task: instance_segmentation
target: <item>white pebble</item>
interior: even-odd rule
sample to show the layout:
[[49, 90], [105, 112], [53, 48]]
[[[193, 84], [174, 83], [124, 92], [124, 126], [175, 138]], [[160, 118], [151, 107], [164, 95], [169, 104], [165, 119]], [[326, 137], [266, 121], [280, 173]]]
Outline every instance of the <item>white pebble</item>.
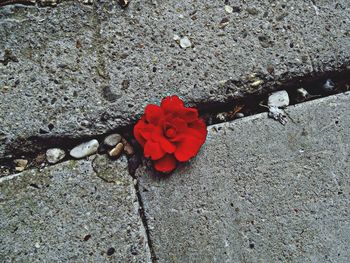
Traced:
[[173, 36], [173, 40], [178, 41], [181, 39], [180, 36], [179, 36], [175, 34]]
[[75, 158], [79, 159], [95, 153], [96, 153], [99, 146], [99, 142], [95, 139], [92, 140], [84, 143], [83, 143], [77, 146], [70, 151], [70, 155]]
[[180, 39], [180, 44], [181, 48], [186, 49], [184, 48], [188, 48], [192, 46], [192, 44], [188, 37], [186, 36]]
[[65, 151], [61, 149], [57, 148], [51, 148], [46, 151], [46, 158], [49, 163], [54, 164], [58, 162], [64, 158], [65, 156]]
[[285, 107], [289, 105], [289, 97], [287, 91], [283, 90], [282, 91], [278, 91], [273, 93], [273, 94], [269, 96], [268, 101], [268, 106], [271, 107], [276, 107], [280, 108]]
[[224, 7], [226, 12], [228, 13], [232, 13], [233, 12], [233, 8], [231, 6], [227, 5], [225, 5], [225, 7]]
[[104, 144], [108, 146], [113, 147], [118, 144], [121, 140], [122, 139], [121, 135], [116, 133], [117, 134], [112, 134], [107, 136], [104, 140]]

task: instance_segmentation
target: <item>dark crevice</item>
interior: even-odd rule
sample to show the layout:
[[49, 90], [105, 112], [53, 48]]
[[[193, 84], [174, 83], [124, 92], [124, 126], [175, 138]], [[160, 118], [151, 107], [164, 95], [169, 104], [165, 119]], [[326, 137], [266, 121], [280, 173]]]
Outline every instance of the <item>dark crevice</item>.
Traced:
[[[272, 91], [285, 90], [289, 93], [290, 101], [290, 105], [292, 105], [319, 98], [343, 92], [350, 90], [350, 68], [346, 67], [336, 72], [332, 72], [314, 73], [307, 76], [293, 78], [269, 85], [267, 81], [263, 87], [250, 94], [244, 94], [239, 97], [228, 95], [227, 101], [221, 102], [205, 102], [189, 103], [189, 105], [197, 107], [201, 116], [205, 121], [207, 125], [216, 124], [233, 120], [244, 115], [244, 117], [267, 111], [266, 105], [268, 96]], [[123, 136], [126, 140], [132, 144], [135, 149], [136, 154], [128, 158], [129, 160], [129, 171], [132, 176], [141, 162], [142, 150], [133, 137], [132, 131], [135, 121], [128, 125], [112, 130], [107, 133], [95, 135], [77, 136], [65, 136], [46, 134], [42, 134], [25, 138], [19, 137], [12, 141], [7, 143], [5, 149], [4, 158], [0, 159], [0, 176], [15, 173], [13, 159], [28, 159], [28, 168], [37, 167], [35, 159], [40, 155], [44, 155], [47, 149], [56, 147], [65, 150], [67, 153], [66, 157], [61, 162], [72, 159], [68, 153], [70, 149], [83, 142], [93, 139], [97, 139], [101, 144], [106, 135], [117, 132]], [[296, 90], [300, 88], [304, 88], [311, 95], [306, 99], [300, 99]], [[326, 90], [322, 88], [329, 78], [334, 84], [334, 90]], [[239, 83], [235, 82], [234, 85], [239, 86], [248, 85], [244, 82]], [[233, 84], [229, 81], [226, 85], [228, 90]], [[218, 114], [222, 114], [224, 117], [219, 118]], [[7, 173], [2, 172], [3, 169], [7, 169]], [[237, 113], [242, 114], [237, 117]], [[141, 116], [135, 116], [136, 119]]]
[[141, 219], [146, 233], [147, 241], [151, 256], [151, 261], [154, 263], [156, 263], [158, 259], [157, 259], [153, 245], [147, 220], [145, 213], [145, 211], [143, 201], [140, 192], [139, 182], [138, 179], [135, 185], [134, 184], [139, 206], [139, 214]]

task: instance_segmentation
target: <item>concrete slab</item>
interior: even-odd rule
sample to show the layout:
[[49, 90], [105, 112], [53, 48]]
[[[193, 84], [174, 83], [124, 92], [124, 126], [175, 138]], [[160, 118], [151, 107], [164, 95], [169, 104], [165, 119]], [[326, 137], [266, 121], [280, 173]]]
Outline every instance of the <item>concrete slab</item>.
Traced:
[[191, 162], [181, 167], [170, 177], [159, 180], [149, 174], [144, 167], [137, 171], [140, 183], [140, 189], [154, 251], [159, 262], [348, 262], [350, 255], [350, 223], [349, 219], [350, 195], [350, 93], [346, 93], [292, 106], [286, 109], [290, 121], [284, 126], [268, 117], [265, 113], [231, 122], [209, 127], [208, 139], [198, 156]]
[[[350, 4], [348, 0], [325, 0], [316, 2], [299, 0], [291, 2], [286, 0], [274, 1], [263, 0], [226, 2], [232, 9], [232, 13], [226, 13], [224, 1], [189, 0], [179, 1], [150, 1], [132, 0], [128, 8], [122, 9], [115, 0], [97, 1], [91, 6], [81, 4], [77, 1], [63, 1], [56, 7], [39, 8], [17, 5], [0, 8], [0, 94], [0, 158], [17, 148], [27, 152], [34, 148], [30, 143], [26, 149], [23, 143], [27, 137], [48, 135], [76, 137], [101, 133], [131, 123], [138, 118], [147, 103], [159, 102], [165, 95], [177, 94], [190, 104], [219, 102], [253, 93], [265, 91], [284, 81], [309, 74], [321, 74], [325, 71], [337, 71], [349, 64], [350, 58], [349, 16]], [[184, 49], [174, 40], [174, 35], [189, 38], [193, 47]]]
[[[139, 215], [139, 207], [132, 179], [128, 174], [125, 160], [111, 162], [101, 156], [93, 164], [89, 161], [70, 161], [46, 168], [41, 171], [29, 170], [23, 173], [0, 179], [0, 262], [150, 262], [150, 254], [147, 243], [147, 239], [143, 225]], [[114, 178], [109, 177], [109, 181], [104, 180], [106, 174], [113, 174]]]

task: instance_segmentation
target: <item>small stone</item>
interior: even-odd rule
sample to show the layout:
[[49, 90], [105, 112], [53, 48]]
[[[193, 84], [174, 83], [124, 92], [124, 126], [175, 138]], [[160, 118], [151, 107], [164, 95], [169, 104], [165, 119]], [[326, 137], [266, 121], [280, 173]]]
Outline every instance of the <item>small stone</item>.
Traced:
[[240, 113], [236, 113], [235, 117], [238, 118], [243, 118], [245, 115], [244, 114], [239, 112]]
[[36, 242], [34, 246], [35, 246], [35, 248], [39, 249], [40, 247], [40, 246], [39, 242]]
[[287, 122], [286, 116], [285, 112], [281, 109], [277, 108], [279, 107], [271, 106], [273, 107], [269, 107], [269, 110], [268, 117], [273, 118], [273, 119], [278, 121], [283, 125], [285, 125]]
[[224, 113], [218, 113], [216, 116], [217, 119], [221, 121], [226, 121], [226, 117], [228, 117], [226, 115], [228, 114]]
[[261, 85], [262, 83], [263, 85], [263, 80], [257, 80], [250, 84], [251, 86], [252, 87], [256, 87]]
[[87, 142], [81, 144], [77, 146], [70, 151], [70, 155], [73, 157], [78, 159], [81, 158], [88, 156], [97, 152], [99, 146], [99, 142], [95, 139], [94, 139]]
[[297, 89], [298, 98], [301, 100], [305, 100], [306, 99], [310, 96], [308, 92], [303, 88], [298, 88], [300, 89]]
[[233, 8], [231, 6], [227, 5], [226, 4], [224, 8], [227, 13], [231, 14], [233, 12]]
[[334, 90], [335, 86], [334, 82], [330, 79], [327, 79], [325, 83], [324, 83], [322, 87], [324, 91], [330, 92]]
[[115, 134], [108, 135], [104, 140], [104, 144], [108, 146], [113, 147], [119, 143], [120, 142], [122, 138], [120, 134], [115, 133]]
[[133, 146], [127, 142], [124, 146], [124, 150], [127, 155], [133, 155], [135, 152]]
[[180, 39], [180, 44], [181, 48], [186, 49], [186, 48], [190, 48], [192, 45], [192, 44], [188, 37], [186, 36]]
[[181, 39], [180, 36], [179, 36], [175, 34], [174, 33], [173, 40], [175, 41], [179, 41]]
[[275, 107], [280, 108], [285, 107], [289, 105], [289, 97], [287, 91], [283, 90], [281, 91], [279, 91], [275, 92], [269, 96], [268, 101], [268, 106], [271, 107]]
[[19, 172], [22, 172], [26, 167], [28, 163], [28, 160], [24, 159], [15, 159], [14, 162], [15, 166], [16, 164], [15, 170]]
[[47, 161], [51, 164], [54, 164], [58, 162], [64, 158], [65, 156], [65, 151], [59, 148], [51, 148], [46, 151], [46, 157]]
[[109, 156], [117, 158], [120, 156], [123, 151], [124, 147], [123, 143], [119, 143], [109, 152]]

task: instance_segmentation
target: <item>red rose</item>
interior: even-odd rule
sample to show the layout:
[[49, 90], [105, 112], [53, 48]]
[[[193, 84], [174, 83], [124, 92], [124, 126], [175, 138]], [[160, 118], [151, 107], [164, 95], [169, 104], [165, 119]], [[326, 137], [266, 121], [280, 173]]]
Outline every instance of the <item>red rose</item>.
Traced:
[[199, 118], [197, 109], [185, 107], [182, 100], [177, 96], [170, 96], [163, 99], [160, 106], [152, 104], [146, 106], [144, 114], [134, 127], [134, 135], [137, 141], [141, 144], [144, 149], [144, 156], [153, 160], [155, 169], [161, 172], [170, 172], [175, 169], [177, 162], [185, 162], [197, 155], [206, 138], [207, 132], [206, 126], [203, 120]]

